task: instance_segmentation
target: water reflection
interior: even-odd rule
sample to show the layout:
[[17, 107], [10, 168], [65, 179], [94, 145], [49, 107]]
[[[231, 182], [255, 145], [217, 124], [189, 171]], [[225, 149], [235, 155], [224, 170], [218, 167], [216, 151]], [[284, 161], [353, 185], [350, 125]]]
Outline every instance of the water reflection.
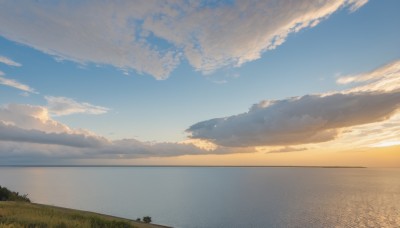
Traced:
[[131, 218], [149, 215], [153, 217], [155, 222], [180, 227], [341, 227], [400, 227], [400, 169], [327, 169], [305, 168], [186, 168], [172, 167], [168, 168], [152, 167], [135, 168], [131, 167], [97, 168], [74, 167], [40, 168], [11, 168], [1, 167], [0, 172], [0, 184], [29, 195], [32, 200], [36, 202], [93, 211]]

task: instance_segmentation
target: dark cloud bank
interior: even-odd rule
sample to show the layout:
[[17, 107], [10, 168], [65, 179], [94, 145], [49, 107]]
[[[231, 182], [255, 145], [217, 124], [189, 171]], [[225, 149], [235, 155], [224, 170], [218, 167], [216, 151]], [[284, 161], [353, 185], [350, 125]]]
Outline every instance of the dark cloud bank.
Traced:
[[342, 128], [385, 120], [392, 116], [400, 106], [400, 91], [393, 91], [391, 92], [377, 92], [339, 93], [328, 95], [309, 95], [281, 100], [275, 101], [264, 101], [252, 106], [248, 112], [237, 115], [222, 118], [218, 118], [200, 122], [193, 125], [186, 131], [191, 134], [192, 138], [208, 140], [222, 146], [235, 147], [263, 146], [268, 145], [291, 145], [322, 142], [331, 140], [338, 136]]

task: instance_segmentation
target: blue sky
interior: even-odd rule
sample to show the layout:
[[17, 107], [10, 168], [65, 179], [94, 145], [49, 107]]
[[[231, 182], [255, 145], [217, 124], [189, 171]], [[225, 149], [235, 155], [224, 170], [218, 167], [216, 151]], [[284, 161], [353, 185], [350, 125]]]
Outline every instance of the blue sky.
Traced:
[[[0, 115], [5, 126], [12, 126], [31, 133], [35, 130], [44, 134], [75, 134], [80, 137], [97, 137], [116, 147], [121, 139], [134, 139], [141, 143], [162, 146], [156, 143], [179, 144], [191, 137], [220, 146], [222, 151], [233, 150], [251, 151], [251, 146], [302, 146], [310, 142], [301, 142], [293, 144], [276, 143], [252, 145], [245, 142], [246, 148], [219, 144], [221, 135], [203, 129], [199, 132], [187, 130], [197, 123], [217, 118], [247, 114], [251, 106], [265, 100], [285, 101], [292, 97], [356, 91], [359, 85], [338, 83], [339, 78], [372, 73], [377, 69], [383, 69], [400, 58], [399, 2], [394, 0], [374, 1], [359, 0], [341, 1], [301, 1], [295, 2], [270, 0], [257, 3], [228, 1], [217, 4], [203, 2], [199, 5], [181, 1], [163, 3], [150, 1], [142, 2], [99, 3], [95, 1], [70, 2], [66, 1], [51, 1], [20, 3], [12, 1], [0, 2], [0, 80], [0, 102], [4, 113], [17, 112], [23, 118], [32, 118], [35, 114], [24, 110], [39, 106], [47, 115], [43, 121], [65, 126], [66, 131], [36, 124], [26, 124], [27, 120], [6, 118], [6, 114]], [[57, 147], [58, 143], [50, 143], [52, 148], [40, 148], [50, 144], [32, 140], [12, 139], [4, 133], [2, 150], [25, 151], [14, 142], [21, 142], [28, 147], [33, 143], [37, 149], [36, 157], [40, 160], [43, 154], [56, 154], [59, 150], [76, 151], [72, 148]], [[392, 120], [399, 102], [393, 102], [385, 113], [360, 123], [340, 125], [333, 127], [344, 131], [350, 127], [379, 122], [388, 118]], [[391, 136], [382, 136], [378, 140], [395, 141], [400, 140]], [[260, 131], [248, 129], [249, 138], [257, 132], [259, 138]], [[3, 152], [13, 161], [18, 161], [19, 157]], [[241, 135], [233, 129], [227, 128], [236, 138]], [[18, 104], [22, 107], [11, 110], [10, 104]], [[311, 143], [332, 141], [332, 138]], [[176, 155], [191, 155], [193, 151]], [[150, 148], [149, 158], [160, 154], [152, 155]], [[272, 130], [266, 127], [261, 132]], [[137, 153], [125, 151], [121, 154]]]

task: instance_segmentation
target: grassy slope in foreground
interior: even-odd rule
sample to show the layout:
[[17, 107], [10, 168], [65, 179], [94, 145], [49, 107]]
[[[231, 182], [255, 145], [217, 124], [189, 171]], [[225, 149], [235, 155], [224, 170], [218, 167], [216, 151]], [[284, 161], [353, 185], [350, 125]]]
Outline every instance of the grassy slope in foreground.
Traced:
[[147, 224], [126, 219], [105, 215], [89, 212], [44, 205], [22, 202], [0, 201], [0, 227], [76, 227], [126, 227], [149, 228], [160, 228], [165, 226], [163, 226], [152, 224]]

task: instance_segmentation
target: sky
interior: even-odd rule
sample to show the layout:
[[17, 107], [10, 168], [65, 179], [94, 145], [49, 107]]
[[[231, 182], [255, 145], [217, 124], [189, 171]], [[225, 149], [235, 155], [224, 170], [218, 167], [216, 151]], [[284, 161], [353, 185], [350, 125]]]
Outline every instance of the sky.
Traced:
[[337, 0], [191, 1], [185, 0], [163, 1], [152, 0], [144, 1], [21, 1], [0, 0], [0, 165], [314, 165], [386, 167], [400, 167], [400, 44], [399, 15], [400, 2], [395, 0]]

